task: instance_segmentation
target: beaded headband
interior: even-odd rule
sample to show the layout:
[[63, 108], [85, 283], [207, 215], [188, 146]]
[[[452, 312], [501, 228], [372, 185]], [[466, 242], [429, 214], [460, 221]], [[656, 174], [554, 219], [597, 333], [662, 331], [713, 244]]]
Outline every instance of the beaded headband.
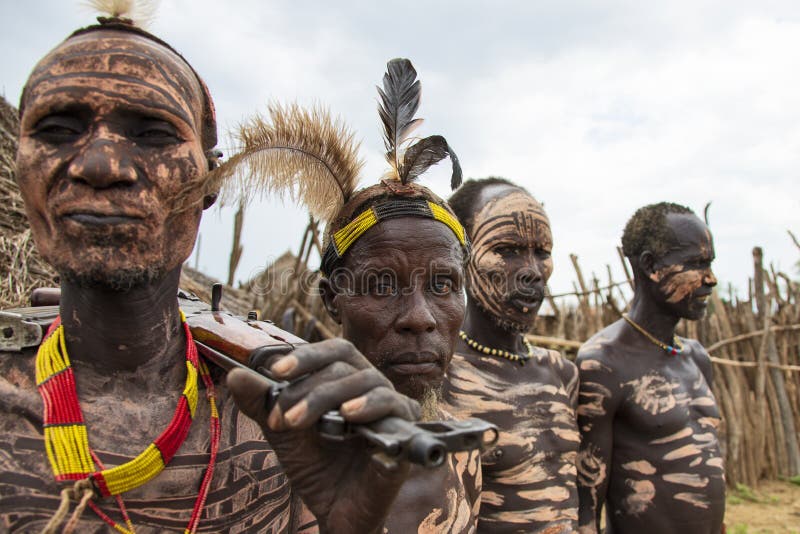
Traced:
[[459, 221], [443, 207], [429, 200], [421, 199], [393, 199], [378, 205], [374, 205], [363, 211], [351, 221], [333, 234], [322, 258], [321, 271], [324, 276], [329, 276], [333, 271], [337, 262], [354, 243], [368, 230], [383, 220], [404, 217], [420, 217], [436, 220], [446, 225], [455, 235], [461, 245], [468, 249], [465, 230]]

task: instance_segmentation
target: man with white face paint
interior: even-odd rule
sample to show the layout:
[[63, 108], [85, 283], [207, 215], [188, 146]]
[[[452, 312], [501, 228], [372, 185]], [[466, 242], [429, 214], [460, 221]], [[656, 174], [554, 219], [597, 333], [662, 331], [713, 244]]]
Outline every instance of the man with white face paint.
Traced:
[[630, 312], [592, 337], [579, 351], [580, 390], [578, 414], [582, 440], [578, 464], [578, 483], [580, 494], [580, 533], [600, 532], [601, 508], [606, 504], [606, 533], [689, 534], [717, 534], [722, 531], [725, 489], [723, 462], [717, 434], [720, 415], [712, 391], [712, 365], [706, 350], [696, 341], [675, 336], [677, 321], [702, 319], [716, 279], [710, 267], [715, 255], [712, 238], [707, 226], [687, 208], [668, 202], [641, 207], [628, 222], [622, 237], [623, 249], [634, 271], [635, 290]]
[[579, 441], [575, 410], [577, 402], [577, 368], [554, 351], [532, 346], [523, 337], [533, 324], [544, 297], [545, 286], [553, 270], [551, 254], [553, 243], [549, 220], [542, 205], [523, 189], [504, 179], [468, 180], [448, 201], [464, 225], [472, 243], [472, 254], [467, 269], [467, 311], [445, 385], [444, 398], [449, 410], [458, 417], [478, 417], [496, 424], [500, 430], [498, 443], [482, 455], [483, 488], [478, 528], [480, 532], [513, 532], [567, 534], [577, 529], [577, 498], [575, 462]]

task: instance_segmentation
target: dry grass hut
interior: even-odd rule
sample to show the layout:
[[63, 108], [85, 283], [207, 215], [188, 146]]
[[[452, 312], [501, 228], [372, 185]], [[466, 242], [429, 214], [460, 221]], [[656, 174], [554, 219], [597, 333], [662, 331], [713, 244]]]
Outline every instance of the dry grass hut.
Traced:
[[28, 305], [31, 292], [35, 288], [57, 285], [57, 278], [52, 268], [45, 263], [35, 248], [24, 209], [23, 202], [14, 178], [15, 160], [18, 143], [19, 120], [17, 110], [0, 95], [0, 281], [0, 309]]

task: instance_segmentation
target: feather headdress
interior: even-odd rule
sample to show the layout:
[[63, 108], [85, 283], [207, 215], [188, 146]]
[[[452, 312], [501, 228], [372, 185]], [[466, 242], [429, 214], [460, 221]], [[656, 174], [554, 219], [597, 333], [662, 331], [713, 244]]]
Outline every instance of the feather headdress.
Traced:
[[457, 157], [443, 136], [435, 135], [420, 139], [413, 143], [410, 135], [424, 120], [415, 116], [419, 106], [421, 93], [421, 86], [415, 69], [408, 59], [397, 58], [390, 61], [383, 79], [383, 88], [377, 87], [381, 99], [378, 110], [384, 129], [384, 142], [386, 150], [386, 158], [391, 167], [390, 176], [405, 185], [413, 181], [434, 164], [449, 156], [452, 164], [451, 189], [457, 188], [462, 183], [462, 171]]
[[[237, 198], [252, 199], [254, 195], [269, 193], [290, 197], [305, 204], [313, 216], [325, 221], [331, 221], [337, 213], [353, 196], [363, 162], [358, 155], [359, 144], [345, 125], [322, 108], [304, 109], [295, 104], [287, 107], [272, 103], [268, 108], [268, 118], [259, 114], [243, 123], [232, 136], [241, 150], [210, 174], [211, 183], [223, 188], [223, 202]], [[407, 185], [415, 180], [430, 167], [449, 156], [452, 163], [451, 188], [456, 189], [462, 182], [462, 171], [457, 157], [443, 136], [436, 135], [417, 140], [409, 136], [424, 120], [415, 116], [420, 104], [421, 87], [416, 71], [408, 59], [392, 59], [383, 78], [383, 88], [378, 87], [380, 98], [379, 113], [383, 126], [387, 160], [391, 168], [386, 177]]]
[[[379, 112], [384, 127], [386, 154], [391, 170], [381, 183], [355, 192], [362, 163], [357, 154], [358, 144], [341, 121], [332, 119], [329, 113], [318, 108], [307, 111], [295, 105], [284, 108], [276, 104], [269, 106], [269, 118], [257, 116], [243, 124], [233, 136], [243, 149], [211, 173], [211, 183], [222, 187], [224, 200], [236, 197], [247, 199], [267, 192], [290, 197], [305, 204], [313, 216], [328, 223], [321, 270], [328, 275], [342, 256], [363, 234], [382, 220], [399, 217], [423, 217], [438, 220], [449, 227], [464, 247], [468, 246], [463, 228], [446, 203], [427, 189], [412, 182], [429, 167], [449, 156], [452, 163], [451, 187], [461, 184], [462, 174], [458, 159], [444, 138], [437, 135], [414, 141], [410, 134], [423, 120], [415, 117], [420, 102], [420, 85], [414, 68], [406, 58], [389, 61], [382, 88], [378, 88], [381, 101]], [[393, 181], [404, 187], [392, 187]]]
[[328, 221], [350, 197], [355, 189], [363, 162], [358, 156], [359, 145], [341, 120], [332, 118], [329, 112], [321, 108], [306, 110], [295, 104], [285, 107], [272, 103], [268, 109], [269, 118], [257, 115], [241, 125], [234, 136], [242, 149], [212, 173], [211, 179], [223, 186], [223, 201], [237, 195], [249, 201], [254, 195], [270, 192], [283, 196], [288, 194], [291, 198], [306, 205], [313, 216]]
[[156, 12], [158, 7], [158, 2], [154, 0], [86, 0], [86, 5], [103, 16], [112, 19], [126, 20], [130, 23], [141, 28], [146, 28], [154, 21]]

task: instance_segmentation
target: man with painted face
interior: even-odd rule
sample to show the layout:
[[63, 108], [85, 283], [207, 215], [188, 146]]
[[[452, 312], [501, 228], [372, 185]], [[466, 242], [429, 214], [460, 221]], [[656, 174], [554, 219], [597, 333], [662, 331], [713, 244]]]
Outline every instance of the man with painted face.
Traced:
[[363, 442], [350, 442], [344, 447], [321, 443], [314, 425], [320, 414], [338, 407], [350, 421], [369, 422], [391, 414], [409, 419], [419, 415], [417, 403], [395, 392], [389, 381], [349, 344], [340, 340], [305, 346], [272, 363], [275, 377], [307, 376], [285, 390], [271, 415], [264, 408], [268, 385], [256, 374], [234, 370], [225, 380], [200, 360], [176, 298], [181, 266], [192, 250], [202, 211], [212, 204], [218, 186], [207, 178], [217, 137], [214, 113], [208, 90], [188, 63], [166, 43], [136, 27], [121, 13], [112, 13], [97, 25], [79, 30], [45, 56], [35, 67], [21, 95], [17, 177], [38, 249], [61, 275], [60, 318], [37, 350], [0, 354], [0, 531], [56, 531], [66, 518], [65, 531], [161, 532], [169, 530], [228, 532], [308, 532], [318, 530], [342, 533], [382, 531], [385, 517], [408, 470], [404, 463], [391, 469], [372, 461]]
[[577, 371], [574, 365], [554, 351], [531, 346], [523, 335], [532, 326], [544, 296], [545, 286], [553, 270], [551, 252], [553, 244], [549, 221], [542, 205], [523, 189], [504, 178], [468, 180], [448, 201], [464, 225], [472, 243], [472, 255], [467, 268], [467, 308], [458, 346], [449, 370], [443, 397], [453, 415], [461, 417], [478, 417], [496, 424], [500, 431], [499, 443], [482, 454], [483, 485], [479, 532], [530, 532], [571, 533], [577, 529], [577, 497], [575, 463], [579, 442], [575, 411], [577, 402]]
[[[391, 167], [379, 183], [357, 191], [356, 186], [362, 165], [351, 133], [324, 110], [270, 105], [269, 118], [257, 117], [247, 121], [238, 138], [244, 150], [223, 167], [251, 184], [250, 188], [264, 187], [290, 194], [307, 206], [313, 217], [326, 222], [319, 289], [328, 313], [342, 325], [342, 336], [387, 377], [398, 390], [423, 404], [423, 419], [446, 419], [436, 400], [451, 357], [464, 312], [463, 290], [464, 264], [469, 252], [463, 228], [444, 201], [413, 180], [433, 164], [449, 156], [453, 166], [452, 187], [460, 185], [460, 165], [443, 136], [432, 136], [413, 142], [408, 136], [421, 119], [414, 118], [420, 100], [420, 86], [415, 69], [408, 59], [392, 59], [384, 76], [379, 111], [386, 135], [387, 158]], [[412, 466], [409, 478], [402, 487], [386, 523], [389, 533], [469, 533], [475, 530], [480, 494], [479, 453], [475, 452], [450, 454], [442, 467], [432, 470]], [[358, 408], [361, 402], [357, 398], [342, 406]], [[265, 185], [259, 175], [268, 177]]]
[[601, 508], [606, 507], [606, 532], [612, 533], [691, 534], [717, 534], [722, 531], [725, 489], [723, 462], [717, 432], [720, 416], [712, 391], [712, 366], [708, 354], [696, 340], [678, 338], [674, 331], [679, 320], [699, 320], [704, 314], [716, 280], [711, 268], [715, 250], [709, 228], [689, 209], [672, 203], [659, 203], [640, 208], [627, 223], [622, 238], [623, 250], [634, 271], [635, 291], [629, 314], [597, 333], [581, 347], [577, 359], [580, 375], [578, 419], [582, 440], [578, 463], [578, 484], [580, 496], [580, 533], [600, 532]]

